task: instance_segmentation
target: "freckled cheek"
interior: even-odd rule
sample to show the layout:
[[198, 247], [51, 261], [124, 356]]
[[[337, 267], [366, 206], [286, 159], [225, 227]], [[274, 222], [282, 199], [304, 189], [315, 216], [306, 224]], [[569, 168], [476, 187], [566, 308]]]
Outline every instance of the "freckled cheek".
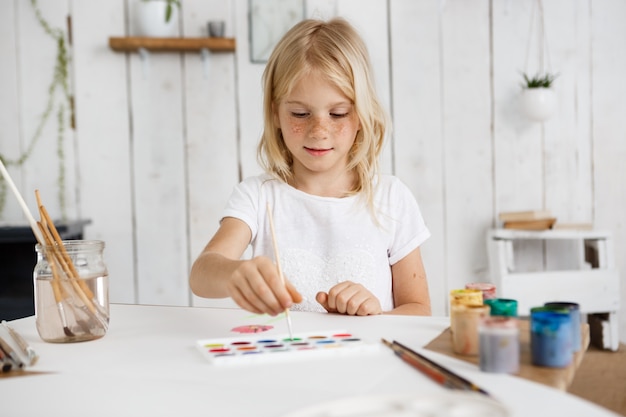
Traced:
[[337, 124], [339, 125], [334, 125], [332, 129], [334, 135], [339, 136], [343, 135], [348, 131], [348, 127], [350, 127], [346, 124]]
[[353, 134], [356, 130], [356, 126], [352, 123], [337, 123], [332, 125], [330, 130], [334, 136], [338, 138], [348, 136], [353, 136]]
[[301, 135], [306, 131], [306, 127], [305, 123], [299, 122], [295, 122], [297, 123], [291, 123], [290, 126], [289, 131], [290, 131], [292, 135]]

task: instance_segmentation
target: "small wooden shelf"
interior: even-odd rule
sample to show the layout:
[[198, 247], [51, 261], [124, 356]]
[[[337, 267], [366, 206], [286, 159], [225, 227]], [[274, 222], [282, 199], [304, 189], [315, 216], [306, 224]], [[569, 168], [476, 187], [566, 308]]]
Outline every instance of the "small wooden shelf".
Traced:
[[203, 49], [207, 49], [216, 52], [231, 52], [235, 50], [236, 42], [234, 38], [218, 38], [214, 37], [198, 38], [160, 38], [138, 37], [109, 37], [109, 45], [112, 50], [120, 52], [137, 52], [140, 48], [144, 48], [149, 51], [158, 52], [180, 52], [199, 51]]

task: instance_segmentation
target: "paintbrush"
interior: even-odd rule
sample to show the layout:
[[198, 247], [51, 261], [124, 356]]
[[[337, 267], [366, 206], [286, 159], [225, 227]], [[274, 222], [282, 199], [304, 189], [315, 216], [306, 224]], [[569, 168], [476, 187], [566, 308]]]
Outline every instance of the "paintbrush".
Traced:
[[24, 200], [14, 183], [10, 175], [6, 169], [4, 163], [0, 157], [0, 171], [2, 175], [14, 194], [17, 199], [19, 204], [21, 207], [25, 216], [28, 221], [38, 243], [42, 243], [43, 239], [39, 230], [38, 229], [36, 222]]
[[[285, 279], [282, 271], [277, 242], [274, 226], [273, 218], [272, 213], [270, 209], [269, 202], [266, 207], [268, 215], [269, 220], [275, 258], [280, 279], [285, 286], [286, 284]], [[290, 340], [293, 340], [293, 337], [291, 320], [288, 307], [287, 309], [286, 307], [285, 312], [288, 328]]]
[[439, 364], [416, 352], [396, 341], [390, 342], [384, 339], [380, 339], [384, 344], [393, 350], [396, 355], [409, 364], [436, 382], [445, 387], [452, 389], [471, 391], [479, 393], [484, 395], [489, 396], [488, 392], [466, 379]]
[[79, 297], [82, 302], [81, 308], [90, 320], [95, 320], [102, 329], [107, 330], [108, 326], [108, 321], [106, 312], [102, 310], [101, 306], [91, 290], [80, 276], [66, 250], [63, 242], [46, 209], [41, 201], [39, 191], [35, 190], [36, 197], [39, 209], [41, 221], [38, 223], [49, 251], [54, 261], [50, 263], [51, 267], [55, 261], [61, 267], [62, 271], [67, 277], [72, 289]]
[[[50, 257], [49, 264], [53, 277], [50, 283], [52, 287], [55, 300], [61, 321], [65, 336], [72, 337], [76, 335], [69, 328], [63, 302], [64, 298], [61, 285], [61, 281], [59, 267], [57, 264], [57, 259], [49, 253], [45, 255]], [[46, 230], [40, 221], [38, 225], [44, 237], [45, 242], [45, 246], [42, 244], [43, 247], [49, 247], [51, 243], [48, 236], [46, 234]]]
[[[10, 175], [6, 169], [1, 159], [0, 160], [0, 172], [11, 189], [17, 199], [19, 204], [22, 209], [24, 214], [27, 219], [35, 237], [37, 242], [43, 247], [46, 244], [42, 233], [39, 229], [37, 223], [32, 215], [19, 191], [15, 185]], [[75, 336], [73, 334], [67, 325], [67, 321], [61, 300], [57, 298], [57, 307], [63, 324], [64, 332], [68, 337]], [[58, 293], [55, 290], [55, 299]]]

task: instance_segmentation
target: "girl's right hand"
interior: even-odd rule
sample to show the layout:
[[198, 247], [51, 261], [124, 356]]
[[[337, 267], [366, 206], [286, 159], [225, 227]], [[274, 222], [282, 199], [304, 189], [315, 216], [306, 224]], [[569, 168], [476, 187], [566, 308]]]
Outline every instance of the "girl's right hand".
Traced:
[[277, 267], [269, 257], [260, 256], [252, 259], [243, 261], [232, 274], [227, 286], [230, 297], [242, 308], [257, 314], [267, 314], [275, 316], [283, 312], [293, 304], [302, 302], [302, 296], [291, 283], [286, 280], [284, 285], [279, 275]]

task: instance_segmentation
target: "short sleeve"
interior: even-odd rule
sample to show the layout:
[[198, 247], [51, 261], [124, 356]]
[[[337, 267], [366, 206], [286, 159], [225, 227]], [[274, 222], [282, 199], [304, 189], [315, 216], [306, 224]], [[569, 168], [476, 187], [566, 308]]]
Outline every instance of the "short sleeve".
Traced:
[[432, 235], [426, 225], [417, 202], [412, 193], [405, 184], [401, 182], [398, 178], [393, 177], [393, 181], [389, 189], [390, 210], [392, 211], [394, 220], [394, 232], [391, 244], [389, 250], [389, 264], [393, 265], [402, 259], [426, 241]]
[[226, 217], [231, 217], [239, 219], [248, 225], [251, 231], [253, 240], [258, 232], [258, 211], [260, 187], [261, 182], [258, 177], [250, 177], [241, 182], [234, 188], [223, 212], [222, 219]]

